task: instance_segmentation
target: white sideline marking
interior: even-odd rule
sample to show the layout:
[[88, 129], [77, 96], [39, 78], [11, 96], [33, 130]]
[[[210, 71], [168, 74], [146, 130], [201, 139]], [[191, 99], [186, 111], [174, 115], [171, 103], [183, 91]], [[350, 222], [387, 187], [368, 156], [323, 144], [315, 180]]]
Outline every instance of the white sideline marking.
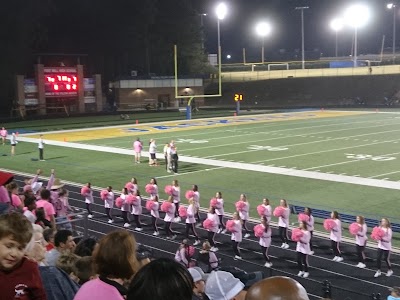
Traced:
[[[338, 175], [291, 169], [265, 166], [246, 163], [231, 162], [209, 159], [180, 156], [180, 160], [185, 162], [209, 165], [217, 167], [221, 167], [261, 172], [305, 178], [344, 183], [366, 186], [370, 186], [391, 189], [400, 190], [400, 182], [386, 181], [368, 178], [360, 178], [352, 176]], [[123, 154], [133, 156], [133, 150], [120, 149], [113, 147], [107, 147], [67, 142], [55, 141], [47, 141], [47, 144], [51, 145], [60, 146], [77, 149], [82, 149], [102, 152]], [[37, 143], [37, 139], [21, 137], [18, 139], [21, 141]], [[148, 152], [144, 152], [142, 156], [147, 156]], [[328, 150], [332, 152], [336, 150]]]
[[395, 171], [387, 173], [380, 174], [369, 177], [367, 178], [375, 178], [388, 175], [395, 174], [400, 172], [400, 169], [399, 171]]

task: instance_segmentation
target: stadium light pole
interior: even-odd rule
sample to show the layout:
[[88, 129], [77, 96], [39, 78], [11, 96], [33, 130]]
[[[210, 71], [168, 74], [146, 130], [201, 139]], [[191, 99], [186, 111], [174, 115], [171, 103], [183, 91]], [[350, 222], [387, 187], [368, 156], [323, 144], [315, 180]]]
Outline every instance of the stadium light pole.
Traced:
[[358, 36], [357, 38], [358, 29], [363, 26], [367, 23], [370, 15], [369, 8], [366, 6], [362, 4], [354, 4], [346, 9], [345, 11], [344, 18], [347, 24], [350, 26], [354, 28], [354, 58], [353, 56], [354, 67], [358, 66], [357, 65], [357, 56], [358, 48], [357, 50], [358, 42]]
[[395, 60], [396, 38], [396, 10], [397, 12], [396, 5], [393, 3], [388, 3], [387, 6], [387, 8], [393, 10], [393, 43], [392, 47], [393, 53], [393, 64], [395, 64]]
[[217, 5], [216, 9], [217, 21], [218, 41], [218, 61], [219, 81], [219, 94], [223, 93], [222, 92], [222, 83], [221, 85], [222, 76], [221, 72], [222, 70], [221, 66], [222, 62], [221, 57], [222, 53], [221, 48], [220, 26], [220, 21], [224, 19], [227, 13], [227, 7], [225, 3], [221, 3]]
[[305, 61], [304, 44], [304, 9], [308, 9], [310, 7], [303, 6], [305, 7], [298, 7], [294, 8], [297, 10], [301, 10], [301, 23], [302, 47], [302, 69], [305, 69]]
[[343, 28], [343, 20], [339, 18], [335, 18], [330, 22], [330, 26], [331, 28], [335, 33], [335, 57], [338, 57], [338, 31], [342, 30]]
[[265, 38], [271, 31], [271, 27], [269, 23], [263, 21], [257, 24], [255, 29], [258, 36], [260, 36], [262, 40], [262, 44], [261, 55], [262, 64], [264, 64], [265, 60], [265, 53], [264, 48]]

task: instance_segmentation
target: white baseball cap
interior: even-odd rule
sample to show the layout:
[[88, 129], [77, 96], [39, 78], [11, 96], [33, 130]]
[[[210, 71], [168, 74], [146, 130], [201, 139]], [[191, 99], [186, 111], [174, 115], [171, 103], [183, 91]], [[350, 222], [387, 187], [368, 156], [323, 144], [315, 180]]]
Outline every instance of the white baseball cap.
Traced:
[[205, 288], [205, 293], [209, 298], [211, 300], [231, 300], [243, 290], [245, 286], [240, 280], [236, 278], [230, 273], [223, 271], [213, 271], [209, 276], [206, 283]]
[[188, 270], [191, 275], [193, 279], [193, 283], [194, 281], [195, 283], [201, 280], [203, 280], [202, 276], [201, 275], [198, 270], [197, 270], [193, 268], [188, 268]]

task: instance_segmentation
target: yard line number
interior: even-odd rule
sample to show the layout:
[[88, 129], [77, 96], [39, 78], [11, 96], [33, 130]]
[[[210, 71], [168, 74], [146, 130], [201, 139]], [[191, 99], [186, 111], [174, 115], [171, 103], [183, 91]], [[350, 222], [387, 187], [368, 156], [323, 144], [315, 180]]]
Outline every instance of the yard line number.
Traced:
[[389, 161], [397, 159], [395, 158], [397, 157], [380, 156], [376, 156], [365, 154], [352, 154], [346, 153], [346, 158], [357, 160], [363, 160], [382, 161]]
[[177, 139], [176, 142], [179, 143], [184, 143], [199, 144], [207, 143], [210, 142], [206, 140], [202, 140], [186, 139]]
[[277, 147], [267, 146], [253, 145], [249, 145], [247, 148], [247, 149], [252, 150], [257, 150], [262, 151], [260, 150], [275, 151], [284, 151], [289, 149], [286, 147]]

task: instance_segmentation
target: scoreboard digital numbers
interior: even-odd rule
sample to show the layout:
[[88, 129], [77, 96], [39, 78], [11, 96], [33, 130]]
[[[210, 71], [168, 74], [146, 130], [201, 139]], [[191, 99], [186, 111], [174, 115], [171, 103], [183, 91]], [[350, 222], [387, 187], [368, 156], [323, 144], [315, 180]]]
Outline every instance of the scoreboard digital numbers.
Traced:
[[67, 68], [63, 67], [61, 68], [44, 68], [44, 73], [45, 97], [76, 97], [78, 94], [78, 90], [79, 88], [78, 83], [77, 68]]
[[234, 98], [235, 102], [242, 101], [243, 101], [243, 94], [240, 94], [236, 93], [235, 95], [234, 93]]

